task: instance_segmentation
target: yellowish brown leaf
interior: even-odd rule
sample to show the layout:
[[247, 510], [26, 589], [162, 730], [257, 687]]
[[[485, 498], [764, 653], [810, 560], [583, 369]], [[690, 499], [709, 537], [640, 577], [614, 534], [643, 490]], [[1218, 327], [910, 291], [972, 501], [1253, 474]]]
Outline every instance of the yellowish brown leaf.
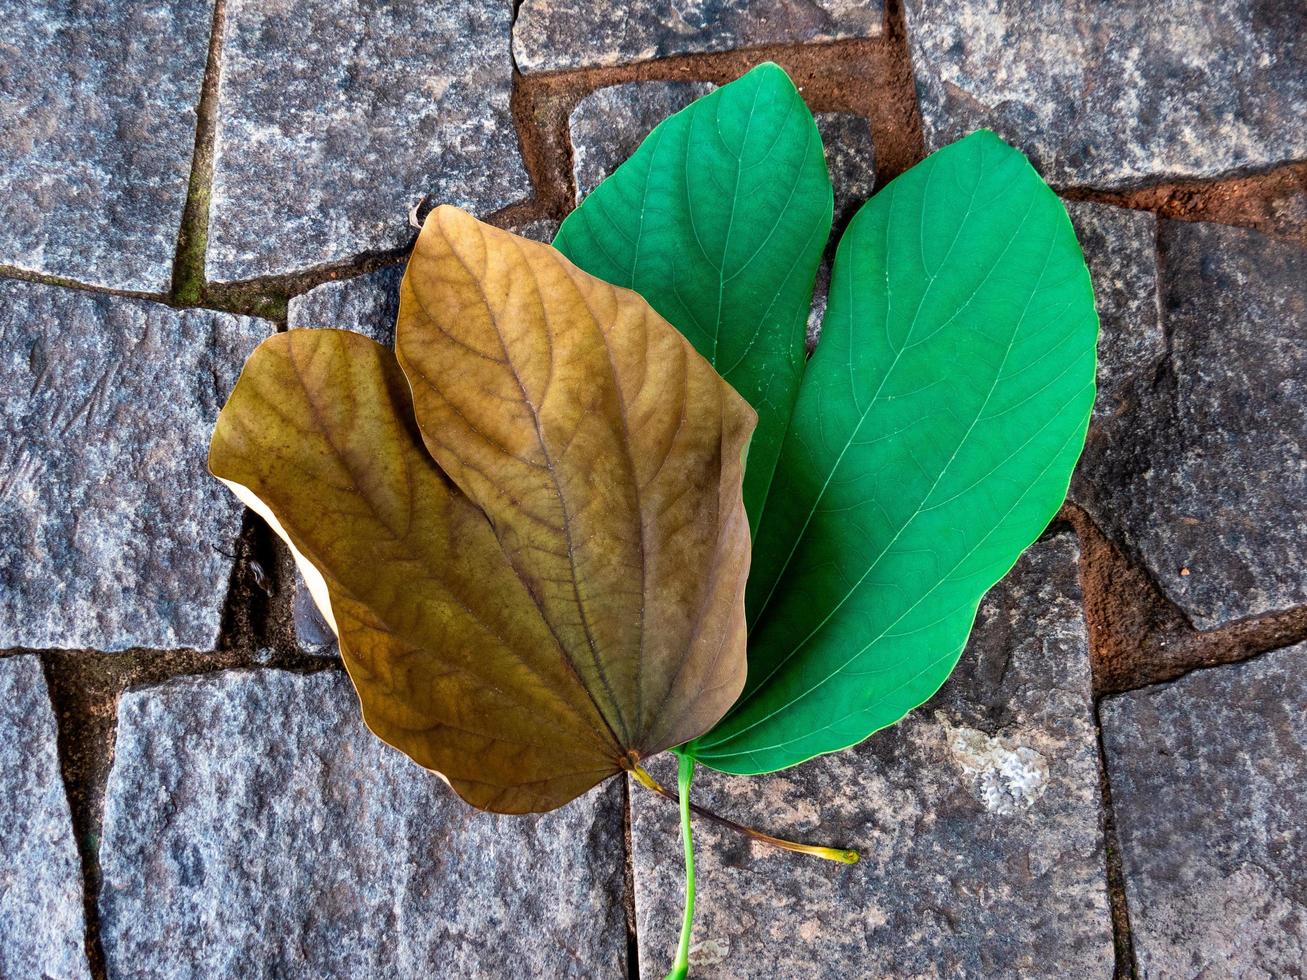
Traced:
[[638, 760], [709, 729], [739, 694], [745, 674], [743, 596], [750, 547], [740, 488], [753, 411], [641, 297], [583, 274], [553, 249], [487, 226], [450, 207], [429, 216], [404, 281], [395, 355], [361, 336], [338, 331], [295, 330], [266, 340], [247, 365], [214, 433], [210, 468], [268, 518], [291, 545], [332, 618], [368, 724], [380, 737], [441, 774], [475, 806], [505, 812], [551, 809]]

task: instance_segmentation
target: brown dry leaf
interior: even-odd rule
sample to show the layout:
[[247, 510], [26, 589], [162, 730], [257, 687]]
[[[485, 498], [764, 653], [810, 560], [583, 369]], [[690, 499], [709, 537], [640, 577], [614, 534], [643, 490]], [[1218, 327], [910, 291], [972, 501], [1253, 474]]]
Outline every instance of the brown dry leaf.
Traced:
[[338, 331], [295, 331], [270, 338], [252, 356], [215, 430], [209, 466], [288, 540], [341, 639], [342, 653], [373, 732], [446, 778], [473, 805], [505, 813], [560, 806], [638, 759], [686, 741], [711, 727], [739, 694], [745, 675], [743, 597], [750, 542], [741, 497], [744, 456], [754, 412], [639, 296], [592, 279], [550, 248], [487, 226], [450, 207], [429, 215], [405, 278], [397, 337], [399, 358], [363, 337]]

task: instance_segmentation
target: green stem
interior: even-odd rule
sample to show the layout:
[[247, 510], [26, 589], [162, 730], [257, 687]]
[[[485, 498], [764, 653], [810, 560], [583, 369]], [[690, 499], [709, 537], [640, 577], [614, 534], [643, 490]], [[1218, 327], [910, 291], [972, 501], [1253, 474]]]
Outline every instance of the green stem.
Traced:
[[689, 964], [688, 960], [695, 900], [695, 875], [689, 797], [695, 759], [688, 754], [679, 754], [678, 783], [681, 825], [686, 871], [686, 894], [684, 916], [676, 958], [672, 970], [664, 980], [684, 980], [688, 975]]

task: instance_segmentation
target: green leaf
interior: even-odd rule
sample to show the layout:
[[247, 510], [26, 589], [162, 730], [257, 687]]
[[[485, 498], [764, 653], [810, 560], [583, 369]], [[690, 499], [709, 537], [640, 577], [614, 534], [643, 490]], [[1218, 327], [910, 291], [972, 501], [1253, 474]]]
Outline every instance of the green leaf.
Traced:
[[811, 114], [783, 69], [769, 62], [704, 97], [659, 125], [625, 164], [602, 183], [561, 226], [554, 245], [584, 270], [606, 281], [635, 290], [680, 331], [760, 413], [751, 447], [743, 494], [751, 528], [756, 526], [804, 369], [804, 339], [815, 274], [831, 226], [832, 192], [820, 138]]
[[706, 766], [746, 775], [776, 770], [855, 744], [929, 698], [947, 678], [964, 646], [980, 599], [1056, 515], [1081, 449], [1093, 401], [1097, 320], [1088, 273], [1064, 207], [1019, 152], [981, 131], [942, 150], [888, 185], [855, 217], [838, 249], [822, 341], [809, 366], [757, 531], [748, 588], [749, 674], [744, 693], [723, 721], [688, 748]]
[[216, 423], [209, 467], [287, 540], [333, 630], [369, 726], [378, 736], [443, 776], [472, 805], [503, 812], [552, 809], [648, 756], [700, 734], [722, 716], [742, 687], [745, 672], [743, 595], [750, 546], [742, 499], [743, 457], [755, 413], [639, 295], [588, 277], [551, 248], [492, 228], [453, 208], [439, 208], [426, 220], [402, 287], [396, 355], [360, 335], [330, 330], [295, 330], [270, 338], [254, 352]]

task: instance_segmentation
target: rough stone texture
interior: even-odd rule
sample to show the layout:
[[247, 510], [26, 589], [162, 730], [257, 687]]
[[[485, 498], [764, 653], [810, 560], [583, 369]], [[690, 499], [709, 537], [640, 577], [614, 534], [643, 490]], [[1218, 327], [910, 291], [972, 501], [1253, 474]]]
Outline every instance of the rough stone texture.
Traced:
[[1118, 493], [1121, 468], [1128, 467], [1132, 434], [1153, 404], [1153, 386], [1167, 354], [1159, 307], [1156, 217], [1151, 213], [1089, 203], [1068, 202], [1067, 207], [1090, 270], [1100, 321], [1097, 380], [1098, 392], [1085, 450], [1076, 469], [1069, 498], [1098, 512], [1096, 502]]
[[405, 0], [380, 5], [370, 0], [276, 0], [228, 0], [206, 273], [211, 280], [230, 281], [289, 272], [405, 245], [414, 234], [407, 224], [408, 210], [425, 196], [484, 214], [529, 195], [530, 190], [509, 108], [512, 66], [509, 47], [512, 7], [508, 0], [453, 0], [436, 4]]
[[834, 212], [832, 245], [857, 210], [870, 198], [875, 187], [875, 156], [870, 125], [866, 118], [854, 113], [840, 112], [816, 113], [814, 117], [822, 139], [832, 180], [834, 199]]
[[1109, 187], [1164, 177], [1208, 177], [1239, 168], [1264, 167], [1307, 155], [1307, 128], [1300, 123], [1307, 109], [1307, 7], [1297, 0], [1213, 0], [1196, 3], [1159, 4], [1145, 0], [1051, 2], [1047, 0], [905, 0], [909, 38], [928, 147], [938, 148], [977, 128], [989, 127], [1028, 153], [1045, 176], [1055, 183]]
[[392, 346], [399, 301], [399, 291], [405, 267], [401, 265], [390, 265], [358, 277], [325, 283], [291, 299], [288, 305], [288, 324], [290, 328], [325, 327], [344, 329], [362, 333], [387, 346]]
[[212, 0], [88, 0], [74, 4], [0, 0], [0, 187], [0, 264], [111, 288], [161, 293], [168, 290], [195, 145], [196, 110], [202, 85], [212, 16]]
[[83, 887], [80, 864], [58, 758], [56, 724], [40, 662], [30, 655], [0, 659], [0, 800], [4, 800], [4, 815], [0, 822], [0, 978], [40, 977], [55, 980], [90, 978], [84, 947]]
[[543, 243], [551, 243], [559, 228], [560, 222], [550, 218], [536, 218], [508, 225], [508, 230], [521, 236]]
[[[1133, 395], [1142, 401], [1116, 429], [1114, 440], [1093, 481], [1079, 484], [1076, 493], [1100, 525], [1139, 556], [1163, 589], [1201, 629], [1307, 602], [1307, 569], [1302, 560], [1307, 524], [1302, 502], [1307, 496], [1307, 352], [1301, 337], [1307, 318], [1307, 249], [1247, 230], [1202, 223], [1162, 222], [1161, 308], [1170, 357], [1141, 367]], [[1148, 358], [1154, 358], [1156, 335], [1146, 341]]]
[[728, 50], [770, 44], [816, 43], [878, 36], [883, 30], [884, 10], [882, 0], [655, 0], [638, 4], [595, 3], [590, 0], [523, 0], [514, 30], [513, 52], [519, 69], [526, 73], [635, 63], [673, 55]]
[[246, 356], [272, 327], [263, 321], [200, 310], [177, 310], [152, 302], [17, 281], [0, 281], [0, 647], [125, 649], [131, 647], [211, 649], [217, 639], [242, 511], [234, 496], [206, 473], [206, 455], [211, 428]]
[[1307, 672], [1307, 643], [1250, 662], [1193, 673], [1173, 683], [1147, 688], [1104, 700], [1101, 717], [1135, 953], [1142, 977], [1301, 977], [1307, 960]]
[[569, 126], [573, 151], [573, 172], [578, 203], [633, 153], [660, 122], [716, 88], [713, 84], [705, 82], [650, 81], [627, 83], [600, 88], [580, 100], [570, 115]]
[[810, 357], [815, 350], [820, 339], [827, 307], [831, 275], [830, 258], [826, 257], [818, 268], [814, 284], [813, 302], [809, 314], [805, 337], [806, 349]]
[[[1037, 544], [981, 607], [975, 634], [954, 676], [931, 702], [859, 746], [769, 777], [729, 778], [700, 769], [693, 798], [717, 812], [784, 837], [858, 848], [863, 860], [852, 868], [765, 848], [699, 819], [695, 825], [700, 888], [696, 924], [696, 978], [1041, 976], [1111, 977], [1114, 958], [1106, 889], [1086, 632], [1077, 577], [1077, 549], [1069, 534]], [[675, 807], [635, 786], [632, 793], [636, 896], [642, 975], [661, 976], [674, 947], [683, 887]], [[657, 767], [660, 780], [672, 778], [666, 764]]]
[[99, 903], [109, 975], [227, 978], [274, 977], [623, 977], [626, 935], [622, 905], [622, 788], [615, 780], [552, 815], [498, 818], [464, 805], [441, 781], [371, 736], [359, 720], [357, 699], [342, 673], [332, 670], [307, 676], [262, 669], [185, 679], [123, 696], [115, 758], [108, 786], [101, 858], [104, 880]]

